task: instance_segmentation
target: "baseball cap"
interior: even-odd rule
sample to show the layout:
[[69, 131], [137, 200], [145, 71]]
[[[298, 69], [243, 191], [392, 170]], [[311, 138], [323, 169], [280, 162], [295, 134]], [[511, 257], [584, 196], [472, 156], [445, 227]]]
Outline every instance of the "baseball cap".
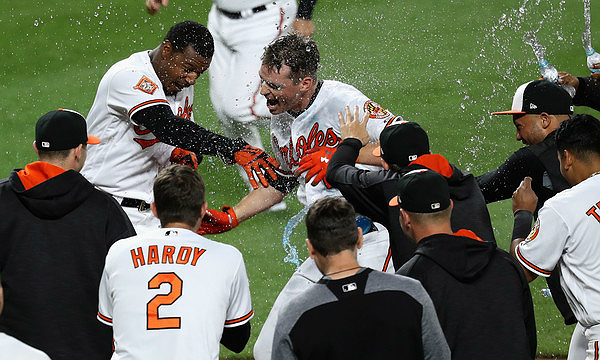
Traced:
[[562, 115], [573, 114], [574, 107], [570, 95], [560, 86], [546, 80], [536, 80], [521, 85], [517, 89], [514, 96], [511, 110], [496, 112], [492, 113], [498, 115], [509, 114], [539, 114], [545, 112], [551, 115]]
[[47, 113], [40, 117], [36, 124], [35, 133], [36, 146], [39, 150], [52, 151], [65, 150], [74, 148], [81, 144], [97, 144], [102, 141], [97, 137], [87, 134], [87, 126], [84, 117], [76, 111], [65, 109], [58, 109]]
[[449, 187], [446, 179], [441, 175], [434, 171], [426, 169], [417, 169], [407, 173], [397, 180], [397, 189], [398, 195], [391, 199], [389, 203], [390, 206], [398, 206], [407, 211], [417, 213], [435, 213], [447, 209], [450, 204], [450, 198]]
[[389, 164], [395, 164], [399, 166], [405, 166], [419, 157], [430, 152], [428, 136], [424, 130], [416, 122], [400, 122], [400, 123], [389, 125], [380, 133], [380, 146], [373, 150], [373, 155], [380, 156]]

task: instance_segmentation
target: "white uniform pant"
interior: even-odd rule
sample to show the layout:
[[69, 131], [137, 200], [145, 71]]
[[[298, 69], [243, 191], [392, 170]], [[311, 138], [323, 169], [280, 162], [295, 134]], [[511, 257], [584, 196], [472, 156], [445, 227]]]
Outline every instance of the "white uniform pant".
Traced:
[[210, 88], [210, 98], [214, 109], [223, 127], [225, 135], [236, 138], [241, 137], [253, 146], [263, 148], [255, 121], [258, 118], [270, 118], [270, 114], [266, 106], [266, 100], [259, 93], [260, 79], [258, 74], [261, 64], [261, 57], [264, 51], [264, 47], [282, 34], [288, 33], [295, 19], [297, 7], [296, 0], [265, 1], [266, 10], [237, 19], [232, 19], [224, 15], [213, 5], [208, 17], [208, 27], [214, 39], [215, 45], [215, 50], [209, 70]]
[[20, 341], [15, 338], [4, 333], [0, 333], [0, 358], [4, 359], [19, 360], [51, 360], [43, 351], [34, 348]]
[[[254, 356], [255, 360], [270, 360], [275, 326], [277, 322], [279, 311], [287, 305], [291, 299], [304, 291], [310, 286], [320, 280], [323, 276], [312, 258], [308, 258], [301, 265], [286, 284], [278, 296], [261, 330], [254, 347]], [[358, 250], [357, 256], [359, 264], [364, 267], [368, 267], [373, 269], [394, 274], [394, 267], [391, 259], [389, 243], [389, 235], [388, 231], [382, 224], [374, 223], [379, 230], [368, 233], [364, 235], [362, 248]]]
[[143, 211], [139, 211], [138, 208], [131, 207], [127, 207], [123, 206], [122, 208], [129, 218], [135, 230], [137, 235], [147, 232], [155, 230], [161, 227], [160, 224], [160, 220], [156, 218], [150, 209]]
[[573, 333], [569, 347], [569, 350], [567, 360], [595, 360], [600, 359], [600, 325], [596, 325], [586, 328], [578, 322]]

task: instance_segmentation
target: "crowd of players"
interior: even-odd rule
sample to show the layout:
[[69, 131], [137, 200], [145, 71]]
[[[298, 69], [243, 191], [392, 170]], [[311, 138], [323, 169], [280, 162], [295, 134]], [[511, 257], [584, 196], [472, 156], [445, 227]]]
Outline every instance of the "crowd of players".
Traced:
[[[432, 153], [426, 131], [417, 123], [404, 121], [350, 85], [318, 77], [319, 51], [314, 41], [297, 33], [280, 36], [265, 47], [255, 73], [260, 79], [258, 90], [271, 117], [272, 156], [241, 138], [232, 139], [209, 131], [193, 122], [193, 83], [219, 57], [211, 32], [202, 25], [188, 20], [174, 25], [155, 49], [136, 53], [112, 66], [102, 78], [88, 117], [64, 108], [44, 114], [37, 122], [34, 147], [39, 159], [0, 181], [0, 261], [0, 351], [10, 359], [122, 359], [185, 358], [218, 359], [219, 344], [240, 353], [250, 338], [252, 310], [248, 280], [240, 251], [200, 235], [225, 232], [278, 203], [295, 188], [299, 202], [310, 207], [306, 216], [308, 257], [294, 273], [277, 298], [254, 346], [255, 359], [355, 359], [374, 358], [431, 359], [534, 359], [536, 354], [536, 327], [528, 281], [544, 276], [566, 324], [577, 323], [569, 349], [569, 359], [598, 359], [600, 334], [600, 287], [595, 287], [600, 256], [600, 200], [595, 197], [600, 186], [600, 121], [587, 114], [573, 115], [575, 104], [600, 110], [600, 76], [578, 77], [562, 72], [559, 83], [576, 87], [574, 99], [559, 85], [543, 80], [528, 81], [515, 91], [511, 110], [494, 113], [512, 116], [522, 147], [496, 169], [476, 177]], [[202, 179], [196, 170], [203, 155], [218, 156], [226, 163], [241, 165], [254, 189], [235, 206], [207, 210]], [[513, 197], [514, 225], [510, 254], [497, 248], [486, 204]], [[220, 9], [217, 1], [212, 9], [228, 19], [242, 19], [267, 11], [273, 4], [242, 9]], [[148, 8], [160, 2], [148, 0]]]

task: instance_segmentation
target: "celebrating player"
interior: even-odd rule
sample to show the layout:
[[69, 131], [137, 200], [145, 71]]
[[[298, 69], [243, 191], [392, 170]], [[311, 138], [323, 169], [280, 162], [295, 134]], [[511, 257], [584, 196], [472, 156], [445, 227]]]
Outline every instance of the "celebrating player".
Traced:
[[[295, 0], [213, 0], [212, 7], [208, 16], [207, 26], [214, 38], [215, 44], [215, 53], [209, 70], [210, 88], [210, 98], [214, 109], [226, 135], [234, 138], [241, 137], [253, 146], [263, 148], [257, 124], [257, 119], [270, 117], [264, 98], [259, 94], [260, 80], [257, 72], [261, 65], [261, 57], [265, 46], [278, 37], [291, 31], [296, 31], [305, 36], [311, 36], [314, 31], [314, 25], [311, 19], [316, 0], [300, 0], [298, 6]], [[160, 6], [168, 6], [169, 0], [146, 0], [146, 9], [153, 15], [160, 10]]]
[[444, 175], [447, 180], [455, 207], [452, 216], [452, 225], [454, 229], [467, 228], [475, 232], [486, 241], [495, 242], [491, 220], [482, 194], [473, 176], [451, 164], [441, 154], [431, 154], [428, 135], [418, 123], [401, 121], [391, 123], [380, 133], [380, 148], [375, 153], [380, 156], [383, 168], [377, 171], [359, 169], [354, 166], [360, 149], [367, 144], [368, 136], [366, 129], [368, 117], [359, 122], [357, 108], [352, 115], [347, 106], [345, 116], [339, 113], [342, 142], [332, 157], [327, 169], [326, 180], [335, 187], [350, 201], [357, 211], [385, 225], [390, 230], [390, 241], [394, 265], [398, 270], [414, 253], [415, 245], [403, 232], [398, 222], [399, 212], [397, 207], [389, 207], [389, 200], [397, 195], [396, 182], [406, 172], [419, 168], [427, 168]]
[[417, 168], [397, 180], [397, 195], [390, 205], [401, 207], [399, 220], [404, 233], [417, 244], [415, 255], [396, 273], [418, 279], [432, 299], [454, 360], [489, 359], [534, 359], [536, 352], [536, 332], [533, 305], [527, 282], [518, 265], [507, 252], [497, 248], [495, 243], [481, 240], [473, 231], [465, 229], [454, 231], [451, 226], [451, 214], [454, 210], [447, 180], [435, 171]]
[[273, 344], [273, 359], [309, 359], [320, 358], [332, 360], [343, 359], [450, 359], [450, 351], [443, 335], [431, 300], [419, 282], [405, 277], [382, 273], [359, 265], [356, 256], [362, 242], [362, 231], [356, 226], [354, 209], [345, 199], [327, 197], [318, 200], [311, 206], [306, 217], [307, 243], [309, 254], [315, 261], [323, 277], [319, 282], [296, 297], [284, 308], [277, 323]]
[[268, 185], [263, 172], [272, 177], [277, 178], [272, 168], [278, 167], [276, 161], [260, 150], [249, 145], [242, 139], [233, 140], [213, 133], [193, 123], [193, 86], [197, 78], [209, 67], [213, 53], [213, 40], [211, 34], [203, 25], [188, 20], [175, 25], [170, 29], [162, 43], [153, 50], [139, 52], [113, 65], [103, 77], [87, 119], [90, 130], [106, 139], [95, 149], [90, 149], [88, 161], [82, 172], [92, 183], [114, 196], [124, 208], [138, 232], [158, 228], [158, 221], [149, 210], [149, 205], [152, 200], [152, 182], [160, 167], [172, 162], [186, 162], [193, 167], [197, 165], [196, 155], [217, 155], [228, 163], [237, 163], [244, 167], [254, 187], [258, 187], [255, 177], [259, 178], [264, 187]]
[[198, 359], [217, 360], [219, 356], [219, 342], [232, 351], [241, 352], [245, 346], [250, 336], [250, 320], [253, 315], [248, 281], [242, 255], [235, 247], [209, 240], [196, 234], [206, 209], [204, 182], [199, 174], [186, 166], [172, 165], [159, 172], [154, 185], [154, 201], [151, 206], [153, 212], [160, 220], [162, 228], [117, 242], [109, 250], [99, 290], [98, 320], [113, 327], [115, 351], [113, 358], [150, 359]]
[[[0, 317], [0, 331], [44, 352], [53, 360], [87, 359], [100, 360], [109, 358], [111, 354], [111, 331], [92, 319], [98, 303], [98, 287], [107, 250], [116, 240], [135, 235], [134, 229], [120, 206], [112, 197], [97, 189], [79, 173], [85, 161], [87, 147], [97, 146], [101, 139], [87, 134], [85, 118], [75, 111], [60, 109], [44, 114], [36, 123], [34, 148], [40, 160], [29, 164], [23, 169], [14, 169], [9, 178], [0, 180], [0, 276], [2, 283], [3, 308]], [[39, 359], [19, 350], [15, 353], [11, 352], [14, 344], [0, 335], [0, 358], [5, 359]]]
[[[578, 323], [574, 330], [568, 353], [568, 359], [597, 359], [599, 355], [600, 327], [600, 308], [597, 303], [600, 298], [600, 220], [600, 166], [600, 121], [589, 115], [580, 114], [562, 122], [555, 134], [561, 173], [573, 187], [563, 191], [546, 201], [540, 212], [534, 227], [527, 236], [531, 222], [519, 224], [515, 220], [515, 227], [524, 229], [516, 232], [516, 239], [512, 241], [511, 251], [521, 265], [530, 282], [538, 276], [548, 277], [556, 267], [560, 273], [562, 287]], [[532, 189], [532, 178], [525, 178], [513, 196], [513, 209], [516, 214], [521, 211], [534, 212], [538, 198]]]

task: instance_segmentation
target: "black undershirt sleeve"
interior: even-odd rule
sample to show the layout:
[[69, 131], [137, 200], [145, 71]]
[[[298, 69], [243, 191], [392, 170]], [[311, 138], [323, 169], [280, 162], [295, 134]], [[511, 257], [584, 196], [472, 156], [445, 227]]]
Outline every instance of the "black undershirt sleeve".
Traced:
[[600, 112], [600, 87], [596, 84], [595, 80], [590, 77], [578, 77], [579, 81], [579, 85], [576, 93], [573, 99], [574, 105], [579, 106], [586, 106], [594, 109]]
[[531, 152], [526, 150], [526, 148], [522, 148], [514, 153], [498, 168], [476, 178], [478, 184], [484, 196], [486, 203], [489, 203], [511, 198], [513, 193], [518, 187], [523, 179], [527, 176], [533, 177], [532, 187], [535, 191], [542, 187], [543, 175], [544, 169], [542, 164]]
[[141, 125], [150, 130], [158, 140], [164, 143], [194, 152], [198, 155], [207, 155], [218, 156], [225, 162], [234, 163], [234, 153], [238, 151], [248, 143], [241, 139], [231, 139], [212, 132], [191, 121], [185, 119], [174, 115], [168, 105], [159, 104], [142, 109], [133, 114], [132, 119], [136, 124]]
[[224, 328], [220, 342], [223, 345], [228, 349], [234, 352], [239, 353], [244, 349], [249, 339], [251, 331], [250, 321], [242, 325], [234, 327], [228, 327]]
[[298, 8], [296, 17], [300, 19], [303, 19], [308, 20], [312, 19], [312, 15], [314, 10], [314, 6], [316, 5], [317, 0], [300, 0], [299, 5], [298, 3]]

